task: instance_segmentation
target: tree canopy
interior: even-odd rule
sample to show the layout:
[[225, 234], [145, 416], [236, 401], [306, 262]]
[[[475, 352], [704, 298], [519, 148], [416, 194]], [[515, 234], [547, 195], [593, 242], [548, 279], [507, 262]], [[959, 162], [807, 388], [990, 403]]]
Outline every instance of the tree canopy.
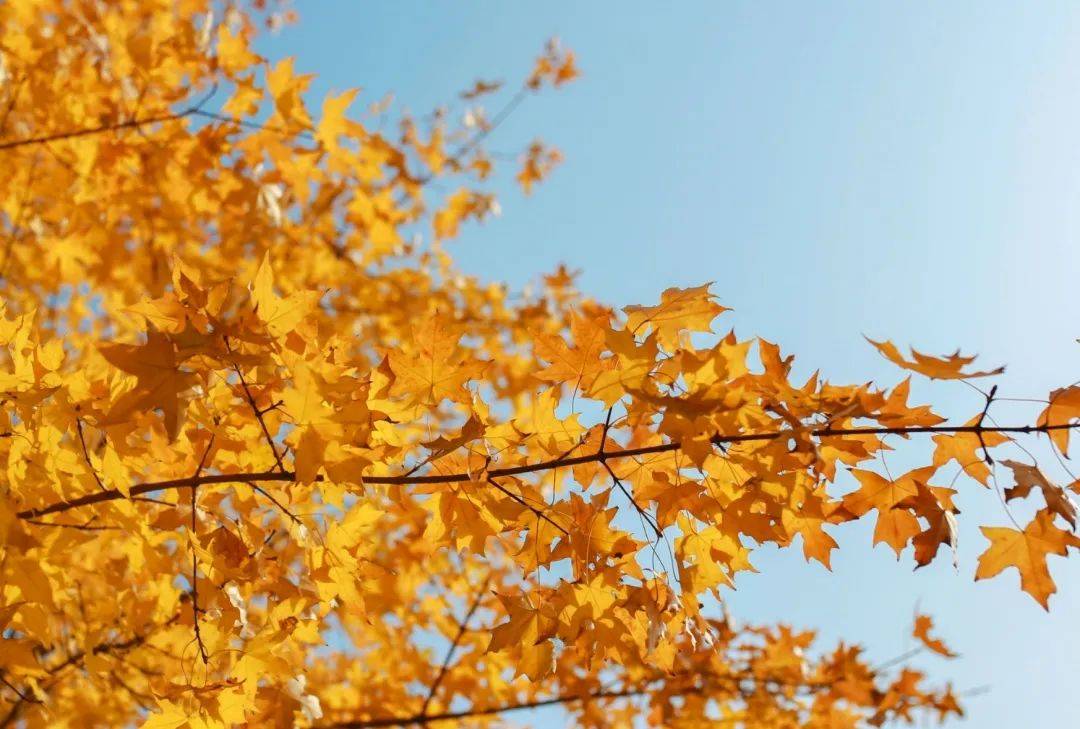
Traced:
[[[828, 568], [840, 524], [873, 519], [874, 537], [917, 566], [953, 557], [959, 497], [1002, 499], [1004, 525], [987, 525], [977, 580], [1016, 568], [1022, 589], [1046, 608], [1055, 588], [1046, 558], [1078, 549], [1074, 482], [1060, 486], [1041, 470], [1024, 444], [1043, 438], [1064, 458], [1080, 414], [1080, 385], [1066, 385], [1032, 404], [1030, 421], [998, 424], [992, 416], [1001, 369], [977, 369], [971, 356], [905, 353], [888, 341], [868, 342], [908, 376], [893, 383], [834, 383], [821, 373], [795, 379], [792, 356], [765, 339], [739, 337], [713, 285], [665, 289], [654, 303], [613, 308], [580, 293], [566, 267], [546, 274], [535, 291], [519, 291], [460, 272], [449, 251], [468, 226], [499, 214], [494, 179], [506, 166], [527, 193], [561, 161], [557, 149], [537, 140], [510, 162], [486, 151], [488, 136], [527, 98], [572, 82], [580, 74], [573, 53], [552, 41], [519, 82], [480, 80], [435, 112], [417, 118], [352, 89], [311, 106], [302, 60], [267, 61], [252, 50], [256, 33], [294, 19], [265, 1], [224, 8], [207, 0], [13, 0], [0, 4], [0, 393], [0, 726], [142, 726], [159, 729], [253, 726], [379, 727], [509, 720], [520, 710], [559, 703], [582, 725], [843, 727], [962, 715], [957, 691], [894, 658], [875, 659], [856, 645], [818, 646], [813, 632], [782, 625], [740, 625], [723, 610], [724, 595], [763, 544], [794, 548]], [[983, 393], [983, 409], [948, 419], [931, 405], [909, 403], [912, 377], [962, 381]], [[922, 467], [891, 474], [884, 457], [900, 439], [922, 444]], [[928, 616], [918, 614], [911, 632], [923, 651], [953, 657]], [[998, 464], [1014, 477], [1010, 488], [997, 488]]]

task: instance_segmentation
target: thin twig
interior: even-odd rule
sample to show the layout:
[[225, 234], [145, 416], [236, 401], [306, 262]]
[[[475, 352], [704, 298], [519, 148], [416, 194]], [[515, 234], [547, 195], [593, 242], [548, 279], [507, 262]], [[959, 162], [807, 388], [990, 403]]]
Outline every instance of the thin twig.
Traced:
[[[266, 441], [272, 451], [278, 470], [282, 472], [286, 470], [281, 457], [278, 452], [277, 447], [267, 425], [263, 417], [266, 411], [260, 410], [254, 398], [238, 364], [234, 362], [233, 368], [238, 377], [247, 401], [260, 426]], [[231, 354], [232, 350], [227, 336], [224, 340], [227, 351]]]
[[[466, 156], [474, 150], [508, 118], [532, 91], [526, 82], [494, 117], [466, 142], [459, 147], [446, 161], [446, 167], [459, 167]], [[432, 181], [436, 175], [433, 171], [415, 180], [418, 184], [423, 185]]]
[[468, 629], [468, 624], [479, 607], [491, 581], [490, 574], [485, 580], [483, 585], [478, 591], [464, 617], [458, 624], [458, 630], [449, 647], [436, 677], [430, 687], [419, 714], [426, 717], [429, 706], [449, 669], [450, 664], [462, 638]]
[[996, 383], [985, 396], [986, 399], [984, 407], [975, 425], [979, 428], [976, 432], [983, 453], [984, 459], [987, 465], [992, 467], [994, 463], [989, 451], [983, 435], [982, 425], [986, 418], [997, 391]]
[[209, 93], [201, 99], [197, 103], [178, 112], [131, 119], [109, 124], [104, 124], [99, 126], [53, 133], [40, 136], [0, 142], [0, 151], [26, 146], [46, 144], [50, 142], [77, 138], [126, 129], [132, 129], [155, 123], [174, 121], [182, 119], [200, 112], [202, 107], [213, 97], [217, 90], [217, 84], [214, 84]]
[[93, 525], [89, 523], [94, 519], [87, 520], [89, 522], [82, 524], [75, 524], [51, 522], [33, 519], [27, 519], [25, 522], [38, 526], [65, 528], [86, 531], [106, 531], [119, 530], [121, 527], [104, 525]]
[[569, 537], [569, 532], [548, 516], [545, 512], [538, 509], [529, 503], [522, 497], [513, 493], [489, 476], [487, 481], [498, 490], [503, 493], [517, 503], [523, 506], [533, 513], [538, 519], [542, 519], [550, 524], [565, 535]]
[[[46, 669], [46, 673], [51, 677], [51, 686], [59, 679], [59, 675], [69, 667], [82, 663], [87, 655], [116, 654], [143, 645], [150, 637], [153, 631], [149, 630], [144, 633], [123, 641], [113, 643], [105, 642], [100, 643], [89, 649], [77, 651], [62, 661]], [[25, 697], [20, 694], [19, 700], [14, 703], [5, 715], [0, 718], [0, 729], [5, 729], [10, 726], [17, 720], [22, 707], [28, 703], [44, 703], [39, 700], [29, 697]], [[153, 627], [166, 628], [171, 626], [179, 620], [180, 612], [164, 623]]]
[[872, 669], [875, 674], [880, 673], [896, 665], [903, 663], [912, 658], [920, 654], [924, 651], [925, 647], [920, 645], [883, 662]]
[[355, 721], [342, 722], [328, 725], [334, 729], [373, 729], [385, 727], [424, 725], [442, 721], [482, 717], [570, 703], [637, 696], [649, 693], [650, 689], [646, 688], [612, 691], [598, 691], [590, 693], [559, 696], [547, 699], [483, 708], [477, 708], [426, 715], [420, 714], [407, 717], [389, 717]]
[[302, 521], [270, 493], [253, 482], [249, 482], [249, 484], [255, 492], [265, 497], [291, 520], [295, 524], [302, 525]]
[[83, 456], [86, 463], [96, 483], [101, 491], [107, 491], [107, 489], [95, 468], [90, 458], [85, 438], [81, 417], [76, 417], [77, 432], [80, 443]]
[[9, 681], [0, 672], [0, 683], [2, 683], [18, 696], [19, 701], [29, 703], [35, 703], [39, 704], [43, 702], [20, 689]]
[[[199, 619], [198, 592], [198, 560], [195, 548], [195, 543], [197, 536], [197, 495], [198, 483], [193, 483], [190, 490], [192, 561], [191, 588], [194, 632], [200, 655], [204, 665], [208, 664], [208, 655], [201, 634]], [[214, 443], [215, 437], [212, 433], [209, 443], [200, 460], [195, 473], [195, 480], [201, 474]]]

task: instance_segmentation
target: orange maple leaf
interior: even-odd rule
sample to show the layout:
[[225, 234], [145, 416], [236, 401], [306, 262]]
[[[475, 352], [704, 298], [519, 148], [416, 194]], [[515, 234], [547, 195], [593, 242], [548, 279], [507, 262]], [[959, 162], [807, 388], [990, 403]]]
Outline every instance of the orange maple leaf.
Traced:
[[942, 640], [931, 636], [929, 632], [933, 627], [933, 621], [930, 616], [922, 614], [917, 614], [915, 618], [912, 636], [920, 641], [925, 647], [933, 652], [948, 658], [956, 657], [958, 655], [948, 648]]
[[1022, 589], [1048, 610], [1048, 597], [1056, 591], [1056, 586], [1050, 574], [1047, 564], [1048, 555], [1066, 556], [1069, 547], [1080, 548], [1080, 538], [1056, 526], [1049, 511], [1042, 509], [1023, 531], [1002, 527], [982, 527], [981, 531], [991, 542], [990, 546], [979, 558], [975, 579], [979, 580], [995, 576], [1007, 568], [1014, 567], [1020, 572]]
[[1005, 369], [1003, 366], [992, 370], [971, 372], [962, 372], [963, 368], [973, 362], [976, 357], [961, 355], [959, 351], [944, 357], [935, 357], [921, 353], [912, 348], [911, 352], [913, 359], [908, 361], [891, 342], [885, 341], [879, 342], [866, 337], [867, 341], [877, 348], [880, 353], [895, 364], [905, 369], [919, 373], [933, 379], [966, 379], [997, 375], [1003, 373]]

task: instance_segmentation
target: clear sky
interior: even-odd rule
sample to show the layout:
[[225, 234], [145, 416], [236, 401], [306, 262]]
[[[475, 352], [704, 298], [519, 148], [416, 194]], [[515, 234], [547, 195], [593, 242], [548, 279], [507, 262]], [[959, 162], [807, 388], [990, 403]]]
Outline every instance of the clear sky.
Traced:
[[[577, 52], [584, 77], [563, 91], [529, 99], [490, 141], [494, 151], [517, 151], [536, 134], [561, 148], [567, 161], [529, 198], [508, 187], [501, 218], [465, 230], [452, 249], [465, 270], [519, 287], [561, 263], [582, 271], [581, 289], [610, 304], [655, 303], [664, 287], [713, 281], [723, 303], [734, 308], [721, 322], [745, 336], [762, 335], [797, 355], [804, 373], [819, 368], [833, 381], [897, 381], [901, 375], [865, 343], [862, 333], [933, 352], [978, 351], [983, 365], [1009, 364], [1001, 385], [1004, 394], [1039, 397], [1080, 377], [1080, 20], [1075, 3], [713, 3], [326, 2], [297, 3], [302, 22], [262, 44], [264, 55], [297, 55], [297, 68], [320, 75], [312, 95], [361, 85], [369, 103], [394, 90], [398, 103], [422, 114], [482, 77], [522, 78], [547, 37], [556, 35]], [[915, 661], [962, 690], [989, 685], [989, 692], [969, 698], [970, 727], [1072, 726], [1080, 659], [1080, 559], [1050, 561], [1059, 587], [1048, 614], [1019, 590], [1015, 570], [991, 582], [973, 583], [976, 557], [987, 545], [976, 526], [1009, 524], [996, 495], [962, 480], [959, 573], [946, 558], [913, 574], [910, 554], [898, 563], [886, 545], [870, 550], [870, 528], [840, 527], [833, 573], [804, 563], [799, 549], [755, 554], [760, 574], [743, 574], [728, 601], [736, 617], [754, 621], [782, 620], [862, 643], [883, 660], [905, 651], [915, 606], [931, 614], [962, 659]], [[981, 398], [962, 384], [919, 388], [955, 416], [977, 413]], [[1038, 406], [1000, 406], [1001, 420], [1029, 420]], [[561, 720], [551, 713], [531, 719], [553, 727]], [[903, 471], [904, 455], [889, 464]]]

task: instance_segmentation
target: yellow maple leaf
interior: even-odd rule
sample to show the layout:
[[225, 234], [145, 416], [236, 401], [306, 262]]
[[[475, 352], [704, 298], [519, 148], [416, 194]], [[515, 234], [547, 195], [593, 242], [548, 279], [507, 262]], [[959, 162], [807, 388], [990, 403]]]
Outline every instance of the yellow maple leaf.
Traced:
[[628, 306], [623, 309], [627, 317], [626, 328], [636, 334], [656, 331], [659, 344], [666, 350], [671, 351], [677, 347], [680, 333], [685, 331], [708, 332], [715, 317], [729, 309], [715, 302], [715, 297], [708, 291], [712, 283], [686, 289], [670, 288], [662, 292], [660, 304], [653, 306]]
[[482, 373], [486, 366], [486, 362], [470, 357], [459, 345], [463, 332], [462, 328], [437, 316], [431, 316], [416, 330], [414, 338], [399, 352], [392, 353], [389, 358], [390, 367], [396, 377], [390, 391], [394, 394], [406, 396], [411, 403], [437, 404], [446, 398], [467, 404], [470, 397], [465, 384]]
[[344, 114], [358, 94], [358, 90], [352, 89], [333, 97], [329, 96], [324, 100], [321, 119], [316, 130], [316, 136], [326, 148], [333, 150], [337, 149], [339, 136], [346, 133], [349, 123]]
[[170, 439], [175, 439], [179, 431], [181, 416], [180, 398], [182, 394], [193, 386], [197, 380], [195, 374], [183, 370], [172, 340], [165, 334], [150, 329], [147, 333], [147, 342], [143, 345], [132, 345], [112, 343], [100, 346], [100, 352], [111, 364], [125, 372], [135, 376], [137, 380], [134, 387], [122, 395], [114, 402], [102, 424], [113, 424], [127, 421], [137, 412], [158, 409], [163, 413], [165, 427]]
[[180, 729], [188, 724], [189, 715], [185, 708], [180, 704], [165, 700], [158, 703], [159, 712], [151, 713], [141, 725], [141, 729]]
[[266, 80], [268, 89], [274, 101], [275, 109], [286, 126], [295, 126], [305, 128], [311, 128], [311, 121], [302, 99], [302, 95], [306, 90], [312, 79], [312, 75], [297, 75], [294, 70], [294, 58], [287, 58], [280, 61], [267, 73]]
[[293, 331], [312, 310], [319, 297], [318, 292], [306, 291], [297, 291], [285, 297], [279, 297], [274, 290], [274, 274], [270, 262], [269, 253], [266, 253], [251, 286], [252, 298], [258, 318], [266, 325], [268, 331], [275, 337], [281, 337]]

